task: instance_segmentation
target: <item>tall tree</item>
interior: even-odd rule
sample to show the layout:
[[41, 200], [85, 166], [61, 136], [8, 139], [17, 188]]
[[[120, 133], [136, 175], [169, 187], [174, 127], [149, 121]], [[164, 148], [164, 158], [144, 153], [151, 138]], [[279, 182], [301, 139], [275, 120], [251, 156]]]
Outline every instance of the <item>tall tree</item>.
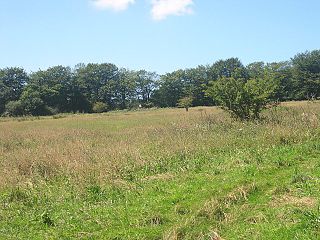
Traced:
[[4, 112], [4, 108], [6, 103], [10, 101], [17, 101], [20, 97], [25, 86], [28, 81], [28, 76], [24, 69], [23, 68], [13, 67], [14, 68], [10, 68], [0, 69], [0, 114]]
[[144, 104], [148, 104], [150, 102], [152, 94], [157, 87], [157, 83], [158, 75], [154, 72], [149, 72], [145, 70], [141, 70], [137, 72], [136, 86], [136, 90], [137, 96], [138, 101], [140, 101]]
[[237, 58], [231, 58], [224, 60], [220, 60], [216, 62], [211, 66], [210, 71], [211, 79], [216, 80], [222, 77], [226, 77], [228, 78], [232, 77], [237, 78], [243, 78], [247, 79], [248, 75], [246, 69], [239, 59]]
[[320, 50], [314, 50], [314, 51], [297, 54], [292, 60], [293, 68], [293, 77], [295, 81], [295, 85], [297, 90], [295, 94], [297, 99], [306, 99], [320, 97]]
[[159, 85], [159, 89], [155, 92], [154, 96], [154, 100], [157, 105], [163, 107], [173, 107], [177, 106], [178, 100], [184, 96], [184, 91], [185, 91], [184, 87], [184, 82], [185, 72], [182, 70], [177, 70], [177, 71], [163, 75], [160, 78]]
[[76, 81], [81, 88], [81, 91], [92, 106], [95, 102], [103, 102], [107, 104], [111, 107], [115, 107], [115, 101], [114, 103], [116, 83], [119, 77], [119, 71], [116, 65], [109, 63], [99, 64], [95, 64], [91, 63], [87, 65], [81, 65], [76, 68], [75, 73]]
[[119, 70], [119, 77], [116, 82], [116, 99], [117, 107], [121, 109], [125, 109], [129, 107], [128, 103], [132, 103], [135, 99], [136, 87], [136, 82], [138, 77], [136, 72], [135, 71], [131, 71], [123, 68]]
[[43, 71], [41, 70], [30, 75], [30, 84], [34, 84], [40, 87], [40, 97], [46, 104], [48, 106], [55, 109], [59, 112], [66, 112], [71, 110], [71, 105], [70, 107], [71, 102], [72, 90], [72, 73], [70, 67], [59, 66], [55, 66]]
[[212, 105], [213, 103], [212, 99], [208, 97], [205, 93], [208, 87], [210, 81], [212, 81], [209, 76], [208, 71], [208, 67], [200, 65], [198, 67], [185, 70], [185, 78], [187, 79], [187, 83], [185, 87], [185, 96], [192, 96], [194, 106], [205, 106]]

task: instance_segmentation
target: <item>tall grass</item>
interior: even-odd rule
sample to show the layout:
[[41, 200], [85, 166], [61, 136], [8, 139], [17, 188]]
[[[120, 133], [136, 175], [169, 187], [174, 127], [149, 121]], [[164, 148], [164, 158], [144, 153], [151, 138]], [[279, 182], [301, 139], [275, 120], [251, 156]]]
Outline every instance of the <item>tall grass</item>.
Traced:
[[[70, 115], [59, 118], [46, 117], [39, 119], [3, 119], [0, 123], [0, 189], [6, 196], [3, 201], [13, 203], [22, 202], [26, 205], [34, 206], [35, 202], [47, 199], [59, 202], [61, 197], [71, 205], [59, 205], [63, 212], [73, 208], [73, 217], [82, 216], [82, 222], [85, 217], [79, 212], [83, 203], [88, 202], [99, 205], [101, 201], [125, 202], [124, 208], [118, 209], [118, 204], [111, 208], [100, 209], [96, 217], [90, 216], [105, 226], [114, 226], [114, 231], [91, 230], [101, 232], [93, 237], [109, 236], [113, 232], [118, 232], [123, 239], [160, 239], [154, 236], [172, 239], [207, 239], [209, 235], [225, 234], [230, 237], [234, 236], [226, 230], [228, 222], [232, 227], [240, 216], [235, 208], [245, 208], [238, 211], [246, 211], [244, 203], [253, 195], [268, 188], [265, 174], [278, 174], [279, 179], [293, 178], [290, 170], [294, 168], [300, 171], [305, 161], [303, 151], [307, 158], [317, 158], [315, 150], [319, 145], [320, 129], [320, 103], [286, 103], [264, 112], [261, 120], [253, 122], [241, 122], [234, 120], [220, 109], [205, 107], [193, 108], [186, 112], [182, 109], [163, 109], [133, 112], [113, 112], [104, 114], [82, 115]], [[59, 217], [43, 206], [46, 210], [41, 213], [27, 208], [30, 213], [34, 214], [48, 227], [56, 227]], [[269, 216], [250, 216], [252, 222], [258, 222]], [[173, 201], [174, 213], [166, 214], [171, 205], [165, 201]], [[62, 237], [64, 233], [54, 231], [53, 238]], [[145, 206], [135, 202], [140, 197], [145, 200]], [[73, 201], [80, 205], [78, 210], [71, 206]], [[149, 208], [158, 202], [158, 211]], [[120, 215], [119, 219], [110, 216], [118, 211]], [[258, 187], [255, 178], [264, 180]], [[102, 220], [102, 214], [107, 214], [110, 218]], [[274, 180], [270, 180], [271, 187], [277, 185]], [[238, 222], [239, 229], [248, 230]], [[297, 172], [294, 184], [299, 184]], [[90, 238], [90, 230], [87, 232], [83, 235]], [[212, 228], [208, 224], [216, 225], [218, 229]], [[310, 160], [310, 166], [317, 163]], [[272, 204], [280, 204], [278, 199]], [[173, 200], [176, 193], [179, 199]], [[75, 238], [80, 236], [69, 233]], [[217, 192], [217, 197], [212, 193]]]
[[[1, 163], [0, 174], [1, 178], [0, 187], [13, 186], [40, 180], [46, 180], [59, 176], [65, 176], [77, 182], [84, 182], [93, 177], [98, 181], [112, 181], [125, 178], [136, 169], [138, 170], [145, 169], [144, 175], [158, 174], [158, 167], [167, 167], [169, 171], [178, 171], [188, 166], [190, 160], [198, 153], [204, 154], [213, 152], [230, 151], [242, 151], [246, 149], [263, 149], [272, 147], [278, 144], [295, 144], [318, 136], [320, 105], [313, 103], [301, 105], [284, 105], [266, 112], [262, 121], [244, 123], [235, 121], [220, 110], [215, 108], [196, 108], [187, 113], [182, 110], [156, 110], [143, 112], [115, 113], [95, 115], [78, 115], [57, 119], [46, 118], [38, 121], [14, 121], [2, 122], [0, 126], [0, 155]], [[185, 164], [169, 162], [177, 156], [181, 157]], [[176, 168], [170, 169], [174, 164]]]

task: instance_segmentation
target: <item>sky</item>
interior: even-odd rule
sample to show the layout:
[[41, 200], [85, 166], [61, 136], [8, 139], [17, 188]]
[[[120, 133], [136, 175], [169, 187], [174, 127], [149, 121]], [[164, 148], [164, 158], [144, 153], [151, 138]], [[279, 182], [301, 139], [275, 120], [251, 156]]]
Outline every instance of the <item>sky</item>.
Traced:
[[320, 0], [314, 0], [0, 0], [0, 68], [16, 66], [25, 68], [28, 72], [35, 71], [57, 65], [73, 66], [79, 63], [113, 63], [120, 67], [124, 67], [136, 70], [144, 69], [162, 74], [182, 68], [187, 68], [210, 64], [218, 60], [236, 56], [245, 64], [257, 61], [270, 62], [288, 60], [296, 54], [308, 50], [320, 49]]

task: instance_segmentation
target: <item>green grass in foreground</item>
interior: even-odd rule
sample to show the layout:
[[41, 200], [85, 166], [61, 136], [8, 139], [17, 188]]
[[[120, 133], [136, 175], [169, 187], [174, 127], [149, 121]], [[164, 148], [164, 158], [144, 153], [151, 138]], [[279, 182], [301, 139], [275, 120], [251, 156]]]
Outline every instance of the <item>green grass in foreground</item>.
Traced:
[[320, 128], [320, 103], [294, 103], [266, 112], [264, 121], [253, 123], [241, 123], [232, 120], [221, 111], [214, 108], [191, 109], [188, 114], [179, 109], [93, 115], [68, 116], [64, 118], [46, 118], [30, 121], [7, 120], [0, 123], [1, 134], [0, 153], [1, 178], [0, 211], [0, 239], [219, 239], [218, 235], [224, 239], [320, 239], [320, 184]]

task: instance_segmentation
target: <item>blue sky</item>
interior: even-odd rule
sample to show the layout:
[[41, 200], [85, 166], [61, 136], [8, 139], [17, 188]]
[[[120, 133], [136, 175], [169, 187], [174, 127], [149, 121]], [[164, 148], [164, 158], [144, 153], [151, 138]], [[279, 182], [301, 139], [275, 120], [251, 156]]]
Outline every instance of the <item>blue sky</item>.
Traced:
[[169, 72], [181, 68], [194, 67], [201, 64], [210, 64], [217, 60], [232, 57], [238, 57], [246, 64], [255, 61], [263, 60], [268, 62], [286, 60], [298, 53], [307, 50], [320, 49], [320, 0], [170, 0], [0, 0], [0, 68], [11, 66], [18, 66], [23, 67], [28, 71], [34, 71], [56, 65], [73, 66], [78, 63], [100, 62], [112, 62], [119, 66], [137, 70], [142, 69], [152, 70], [161, 73]]

